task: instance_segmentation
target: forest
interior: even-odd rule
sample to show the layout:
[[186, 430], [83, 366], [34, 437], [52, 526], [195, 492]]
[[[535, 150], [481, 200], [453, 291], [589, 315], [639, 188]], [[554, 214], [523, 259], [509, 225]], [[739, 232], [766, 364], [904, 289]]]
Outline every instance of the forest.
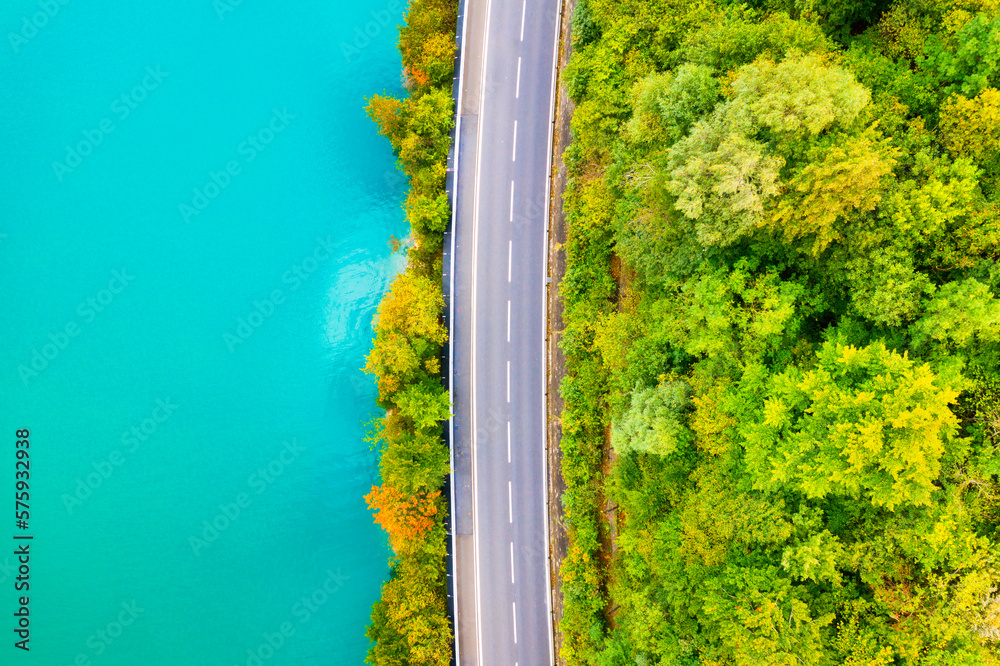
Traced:
[[394, 556], [390, 576], [373, 608], [367, 635], [372, 643], [366, 662], [375, 666], [448, 666], [451, 662], [453, 641], [446, 596], [446, 501], [442, 491], [449, 468], [449, 451], [442, 435], [442, 422], [449, 418], [450, 404], [441, 376], [441, 351], [448, 334], [442, 321], [442, 236], [451, 215], [444, 184], [454, 110], [451, 96], [457, 5], [451, 0], [411, 0], [399, 36], [406, 96], [402, 99], [377, 94], [368, 99], [367, 113], [390, 142], [410, 186], [404, 207], [412, 235], [398, 246], [406, 253], [406, 269], [394, 279], [378, 308], [374, 323], [375, 339], [364, 370], [377, 378], [378, 404], [385, 412], [371, 424], [369, 440], [379, 457], [380, 483], [365, 498], [377, 521], [387, 533]]
[[738, 4], [721, 0], [578, 0], [572, 18], [572, 59], [561, 76], [575, 105], [567, 164], [567, 272], [559, 287], [566, 306], [563, 436], [564, 516], [571, 542], [563, 568], [564, 615], [560, 626], [561, 656], [569, 666], [722, 665], [974, 666], [1000, 664], [1000, 271], [1000, 3], [996, 0], [760, 0]]

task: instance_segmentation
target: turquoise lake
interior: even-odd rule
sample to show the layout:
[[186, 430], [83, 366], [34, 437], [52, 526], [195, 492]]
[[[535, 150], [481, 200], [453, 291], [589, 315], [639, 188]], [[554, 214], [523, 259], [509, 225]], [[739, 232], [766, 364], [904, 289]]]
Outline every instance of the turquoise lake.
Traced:
[[[364, 95], [401, 92], [396, 26], [404, 10], [399, 0], [171, 1], [10, 0], [0, 4], [0, 141], [0, 286], [0, 664], [148, 666], [362, 664], [369, 645], [363, 631], [388, 570], [389, 550], [362, 497], [378, 479], [375, 456], [363, 438], [365, 422], [376, 416], [374, 381], [360, 370], [371, 344], [373, 316], [381, 296], [402, 263], [387, 241], [408, 234], [401, 207], [406, 190], [389, 147], [363, 113]], [[30, 534], [30, 653], [16, 647], [14, 534]], [[26, 531], [15, 527], [15, 430], [30, 429], [30, 524]]]

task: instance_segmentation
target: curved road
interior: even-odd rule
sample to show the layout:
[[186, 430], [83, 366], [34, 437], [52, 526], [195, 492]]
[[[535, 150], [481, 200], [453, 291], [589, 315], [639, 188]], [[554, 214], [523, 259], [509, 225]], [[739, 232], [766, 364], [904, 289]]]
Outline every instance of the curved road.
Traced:
[[457, 655], [459, 666], [540, 666], [553, 663], [551, 600], [548, 562], [545, 363], [548, 199], [560, 0], [466, 0], [457, 128], [453, 231], [447, 239], [446, 281], [449, 285], [450, 365], [453, 417], [451, 421], [454, 579]]

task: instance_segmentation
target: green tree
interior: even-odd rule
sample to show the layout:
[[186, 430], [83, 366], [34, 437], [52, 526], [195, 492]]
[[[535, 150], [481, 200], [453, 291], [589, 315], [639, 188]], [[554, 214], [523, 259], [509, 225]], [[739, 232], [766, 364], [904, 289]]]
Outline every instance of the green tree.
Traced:
[[820, 54], [792, 54], [778, 64], [766, 59], [759, 60], [742, 68], [732, 84], [734, 109], [747, 113], [752, 120], [776, 133], [794, 136], [815, 135], [834, 127], [849, 128], [862, 110], [869, 104], [871, 96], [867, 88], [857, 82], [851, 73], [836, 65], [829, 65]]
[[[585, 0], [567, 81], [576, 104], [566, 158], [567, 272], [562, 285], [568, 375], [562, 386], [563, 517], [571, 543], [563, 567], [563, 658], [568, 666], [817, 664], [823, 666], [1000, 666], [1000, 499], [1000, 379], [1000, 332], [995, 321], [1000, 282], [1000, 154], [993, 119], [1000, 107], [996, 29], [1000, 0], [756, 0], [742, 4], [719, 0]], [[686, 389], [661, 394], [673, 382]]]
[[441, 236], [451, 219], [451, 213], [447, 194], [443, 192], [434, 197], [412, 192], [406, 202], [407, 217], [415, 234], [419, 237], [427, 240]]
[[995, 298], [986, 285], [972, 278], [961, 281], [955, 281], [944, 284], [927, 304], [922, 317], [914, 323], [913, 328], [917, 341], [946, 341], [963, 348], [976, 338], [981, 344], [1000, 341], [1000, 299]]
[[929, 277], [916, 269], [913, 252], [897, 243], [861, 249], [846, 264], [848, 282], [851, 294], [851, 310], [864, 318], [881, 326], [897, 327], [914, 318], [918, 312], [923, 295], [932, 289]]
[[797, 302], [803, 295], [803, 288], [794, 282], [780, 280], [775, 272], [756, 274], [749, 270], [746, 262], [741, 262], [730, 269], [711, 269], [705, 265], [681, 287], [673, 298], [662, 300], [652, 306], [654, 328], [661, 326], [668, 331], [668, 339], [691, 355], [700, 358], [717, 368], [730, 368], [767, 355], [784, 346], [798, 331], [801, 321], [797, 314]]
[[822, 512], [814, 507], [801, 507], [799, 512], [791, 517], [795, 534], [793, 542], [784, 549], [781, 559], [782, 568], [794, 579], [809, 580], [815, 583], [831, 583], [839, 586], [842, 579], [839, 569], [845, 565], [846, 553], [837, 536], [824, 529]]
[[994, 87], [1000, 82], [1000, 14], [983, 12], [972, 16], [954, 37], [947, 35], [934, 35], [925, 49], [927, 55], [922, 65], [935, 72], [946, 85], [943, 89], [947, 92], [960, 93], [968, 97], [975, 96], [985, 88]]
[[718, 577], [706, 582], [706, 590], [700, 593], [704, 600], [703, 613], [710, 641], [704, 652], [710, 663], [728, 663], [737, 666], [758, 666], [762, 664], [777, 666], [819, 666], [829, 663], [825, 647], [826, 628], [836, 618], [833, 613], [815, 615], [788, 579], [779, 575], [776, 567], [742, 567], [730, 566]]
[[632, 395], [631, 405], [612, 428], [612, 444], [620, 455], [633, 451], [661, 455], [668, 455], [689, 446], [693, 441], [693, 435], [686, 423], [687, 414], [692, 408], [688, 385], [680, 381], [664, 381], [656, 387], [636, 390]]
[[367, 439], [380, 451], [379, 471], [383, 482], [407, 493], [415, 493], [440, 488], [450, 468], [449, 449], [442, 443], [440, 428], [424, 430], [414, 430], [406, 420], [396, 414], [389, 414], [375, 426]]
[[397, 396], [395, 401], [401, 415], [410, 419], [415, 427], [419, 430], [435, 428], [443, 421], [449, 419], [450, 405], [448, 393], [438, 380], [434, 379], [409, 386]]
[[676, 208], [695, 222], [695, 230], [700, 244], [712, 246], [725, 246], [736, 242], [760, 224], [765, 203], [779, 192], [778, 174], [783, 162], [782, 158], [770, 155], [765, 145], [746, 136], [733, 124], [728, 105], [723, 105], [707, 120], [696, 122], [689, 136], [674, 144], [667, 154], [666, 189], [676, 197]]
[[438, 163], [446, 157], [450, 143], [449, 132], [453, 123], [451, 114], [453, 102], [449, 91], [437, 88], [417, 98], [407, 98], [402, 112], [402, 121], [405, 127], [405, 134], [399, 144], [399, 157], [407, 172], [413, 175], [413, 169], [427, 168]]
[[708, 66], [720, 72], [728, 72], [761, 58], [778, 61], [791, 51], [805, 53], [825, 53], [834, 50], [835, 46], [824, 34], [820, 26], [811, 22], [793, 20], [785, 13], [777, 13], [760, 16], [730, 12], [715, 17], [687, 35], [678, 55], [682, 60]]
[[713, 70], [707, 66], [685, 63], [679, 67], [675, 74], [667, 73], [658, 73], [647, 76], [638, 84], [638, 92], [632, 117], [626, 128], [627, 134], [633, 141], [650, 144], [673, 144], [687, 133], [694, 121], [712, 111], [719, 97], [720, 85], [713, 75]]
[[796, 18], [819, 23], [829, 33], [842, 39], [849, 37], [852, 25], [861, 22], [871, 22], [873, 18], [877, 18], [876, 10], [878, 3], [874, 0], [785, 0], [777, 4]]

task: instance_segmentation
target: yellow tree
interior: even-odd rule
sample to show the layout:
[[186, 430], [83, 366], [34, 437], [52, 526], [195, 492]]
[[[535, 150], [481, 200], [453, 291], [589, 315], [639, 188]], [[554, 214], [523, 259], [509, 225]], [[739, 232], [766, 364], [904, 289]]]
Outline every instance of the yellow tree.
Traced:
[[378, 377], [379, 398], [383, 406], [388, 406], [392, 396], [408, 384], [439, 372], [437, 353], [448, 334], [440, 319], [443, 300], [439, 286], [432, 280], [409, 269], [394, 279], [389, 291], [379, 305], [374, 324], [376, 335], [373, 348], [366, 360], [365, 371]]
[[367, 103], [366, 110], [367, 116], [378, 125], [379, 133], [388, 138], [393, 147], [398, 149], [403, 136], [404, 125], [401, 113], [403, 102], [390, 96], [375, 95], [366, 99]]
[[820, 160], [807, 164], [789, 182], [785, 196], [780, 201], [770, 219], [769, 224], [781, 232], [788, 241], [808, 236], [812, 238], [811, 252], [817, 256], [831, 242], [840, 238], [845, 218], [853, 212], [872, 211], [882, 199], [883, 178], [889, 174], [895, 162], [893, 150], [876, 142], [867, 136], [857, 136], [831, 147]]
[[449, 666], [451, 659], [451, 627], [446, 612], [446, 599], [437, 577], [419, 559], [404, 557], [396, 563], [393, 578], [383, 586], [381, 600], [373, 607], [372, 622], [366, 634], [374, 642], [366, 662], [380, 666]]

